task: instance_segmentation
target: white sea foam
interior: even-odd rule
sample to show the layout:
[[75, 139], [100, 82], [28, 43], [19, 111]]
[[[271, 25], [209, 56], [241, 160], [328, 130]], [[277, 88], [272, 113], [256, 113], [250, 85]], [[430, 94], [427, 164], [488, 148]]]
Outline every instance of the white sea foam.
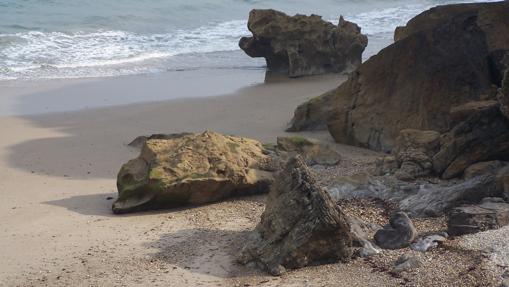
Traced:
[[[105, 76], [104, 66], [111, 66], [113, 75], [122, 70], [122, 74], [129, 73], [127, 69], [122, 69], [124, 65], [137, 63], [153, 59], [160, 59], [182, 54], [238, 50], [237, 42], [240, 37], [248, 33], [246, 26], [248, 22], [244, 21], [230, 21], [214, 25], [201, 27], [191, 30], [178, 30], [172, 33], [143, 35], [124, 31], [100, 31], [89, 33], [80, 32], [74, 33], [51, 32], [47, 33], [36, 31], [0, 35], [0, 40], [3, 44], [0, 48], [0, 74], [3, 78], [18, 78], [31, 77], [40, 72], [39, 76], [51, 77], [47, 70], [60, 69], [103, 67], [102, 71], [96, 69], [100, 76]], [[66, 77], [60, 71], [55, 77]], [[67, 71], [71, 73], [70, 77], [74, 77], [73, 72]], [[93, 73], [89, 76], [99, 76]], [[83, 75], [80, 71], [79, 76]]]

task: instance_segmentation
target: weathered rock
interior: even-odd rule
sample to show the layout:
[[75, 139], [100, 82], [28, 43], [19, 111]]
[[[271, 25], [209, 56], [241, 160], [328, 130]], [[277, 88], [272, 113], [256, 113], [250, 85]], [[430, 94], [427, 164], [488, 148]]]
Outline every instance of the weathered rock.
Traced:
[[119, 196], [112, 208], [114, 213], [121, 213], [202, 204], [221, 200], [228, 197], [256, 193], [267, 192], [273, 179], [270, 167], [271, 158], [265, 154], [261, 144], [254, 140], [223, 135], [208, 131], [201, 134], [190, 134], [172, 135], [165, 139], [155, 139], [147, 140], [143, 146], [139, 157], [130, 161], [122, 167], [118, 175], [117, 184]]
[[411, 249], [415, 251], [424, 252], [428, 251], [430, 248], [434, 248], [436, 247], [447, 240], [447, 234], [435, 234], [433, 235], [429, 235], [419, 239], [416, 243], [411, 244]]
[[486, 174], [488, 175], [479, 176], [465, 181], [450, 185], [424, 185], [419, 187], [417, 193], [410, 195], [399, 202], [399, 208], [407, 212], [413, 217], [434, 217], [443, 215], [449, 210], [463, 204], [476, 204], [486, 197], [496, 197], [500, 196], [502, 191], [498, 188], [494, 175]]
[[383, 229], [378, 230], [374, 237], [375, 241], [377, 245], [384, 249], [398, 249], [406, 247], [414, 240], [417, 235], [417, 232], [412, 222], [405, 212], [396, 212], [390, 219], [389, 225], [384, 227]]
[[298, 154], [302, 156], [305, 161], [307, 165], [316, 165], [316, 164], [329, 166], [338, 164], [341, 159], [339, 153], [332, 149], [330, 146], [317, 142], [301, 137], [277, 137], [277, 149], [280, 151], [287, 152], [291, 156]]
[[496, 176], [496, 180], [497, 188], [501, 191], [501, 195], [504, 199], [509, 200], [509, 166], [507, 166], [498, 171], [498, 172]]
[[440, 150], [433, 158], [433, 168], [437, 174], [441, 175], [445, 179], [453, 178], [462, 175], [465, 169], [471, 165], [478, 162], [494, 160], [505, 160], [509, 159], [509, 121], [502, 115], [496, 102], [488, 105], [484, 102], [477, 102], [483, 109], [475, 109], [475, 103], [468, 103], [469, 107], [473, 107], [468, 118], [457, 125], [453, 129], [442, 136]]
[[281, 12], [273, 10], [263, 10], [253, 9], [249, 15], [248, 28], [253, 33], [253, 37], [243, 37], [238, 44], [250, 57], [265, 57], [268, 68], [272, 71], [287, 73], [291, 77], [320, 74], [334, 72], [350, 71], [358, 67], [362, 60], [362, 53], [367, 45], [367, 37], [361, 33], [361, 29], [356, 24], [346, 21], [341, 17], [337, 26], [324, 20], [319, 16], [315, 15], [308, 16], [302, 15], [289, 16]]
[[364, 241], [363, 247], [361, 249], [359, 255], [362, 257], [370, 257], [378, 254], [382, 252], [382, 250], [368, 241]]
[[155, 134], [148, 136], [139, 136], [129, 143], [128, 146], [132, 147], [141, 148], [145, 144], [147, 140], [156, 139], [172, 139], [181, 137], [185, 135], [191, 135], [191, 133], [180, 133], [176, 134]]
[[339, 207], [323, 189], [319, 187], [302, 159], [298, 156], [289, 160], [284, 170], [278, 175], [275, 183], [268, 196], [266, 208], [256, 229], [254, 238], [243, 249], [238, 259], [241, 264], [254, 263], [274, 275], [279, 275], [287, 269], [294, 269], [313, 264], [330, 261], [349, 261], [352, 254], [352, 236], [346, 216]]
[[398, 272], [407, 271], [413, 269], [418, 268], [422, 266], [422, 262], [415, 256], [408, 254], [403, 254], [397, 259], [395, 263], [395, 267], [393, 269], [394, 272]]
[[[387, 152], [392, 150], [400, 131], [404, 129], [432, 130], [443, 133], [451, 129], [450, 108], [472, 101], [477, 101], [493, 91], [493, 85], [499, 86], [500, 60], [499, 54], [509, 50], [509, 36], [497, 36], [504, 32], [504, 25], [509, 19], [509, 2], [468, 4], [469, 8], [465, 14], [450, 6], [441, 6], [434, 9], [447, 16], [431, 25], [428, 29], [409, 31], [406, 36], [383, 50], [365, 62], [351, 75], [349, 79], [330, 94], [312, 102], [330, 106], [321, 108], [311, 103], [301, 105], [301, 110], [318, 112], [323, 111], [322, 115], [309, 115], [299, 110], [292, 122], [299, 123], [298, 127], [321, 127], [317, 120], [326, 119], [329, 131], [336, 141]], [[430, 14], [424, 13], [420, 17], [425, 17], [418, 23], [425, 23]], [[306, 119], [312, 119], [314, 124], [306, 125]]]
[[286, 131], [290, 132], [294, 132], [306, 130], [327, 130], [327, 122], [330, 117], [334, 115], [336, 108], [334, 108], [340, 104], [335, 101], [342, 100], [335, 96], [337, 90], [332, 90], [318, 97], [313, 98], [297, 107], [294, 113], [294, 116], [288, 125]]
[[433, 131], [425, 131], [410, 129], [405, 129], [400, 132], [400, 136], [397, 138], [397, 142], [393, 152], [399, 167], [399, 170], [395, 171], [395, 176], [402, 180], [412, 180], [419, 177], [431, 174], [433, 171], [432, 157], [436, 154], [440, 147], [440, 133]]
[[507, 69], [505, 73], [504, 77], [502, 81], [502, 85], [499, 91], [497, 96], [498, 100], [500, 103], [500, 108], [503, 115], [507, 118], [509, 118], [509, 69]]
[[465, 179], [469, 179], [486, 174], [488, 174], [497, 175], [499, 170], [503, 168], [505, 164], [506, 163], [500, 162], [502, 161], [494, 160], [496, 161], [480, 162], [472, 165], [465, 169], [464, 173], [464, 177]]
[[452, 235], [459, 235], [475, 233], [492, 229], [497, 229], [504, 226], [509, 225], [509, 204], [505, 202], [502, 198], [486, 198], [478, 205], [472, 205], [453, 208], [448, 215], [448, 232]]

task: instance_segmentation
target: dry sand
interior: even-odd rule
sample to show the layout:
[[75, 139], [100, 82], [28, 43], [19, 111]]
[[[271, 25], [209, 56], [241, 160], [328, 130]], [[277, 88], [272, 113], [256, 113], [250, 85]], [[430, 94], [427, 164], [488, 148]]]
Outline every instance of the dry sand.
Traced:
[[[452, 248], [439, 250], [422, 255], [426, 268], [398, 276], [389, 271], [396, 257], [409, 250], [402, 250], [368, 260], [358, 259], [349, 264], [335, 264], [301, 269], [277, 278], [237, 265], [234, 259], [250, 232], [256, 226], [264, 207], [264, 196], [237, 199], [195, 208], [117, 216], [111, 214], [112, 199], [116, 196], [115, 177], [121, 164], [137, 155], [137, 150], [125, 145], [136, 137], [153, 133], [198, 132], [209, 129], [224, 133], [250, 137], [266, 142], [274, 142], [277, 135], [284, 135], [284, 128], [297, 105], [336, 86], [344, 77], [326, 76], [253, 85], [225, 96], [172, 100], [39, 115], [0, 117], [0, 275], [0, 286], [398, 286], [427, 286], [438, 282], [442, 286], [488, 286], [494, 280], [488, 272], [480, 271], [480, 255]], [[19, 113], [52, 110], [74, 109], [79, 106], [53, 102], [64, 96], [86, 96], [87, 92], [96, 91], [95, 97], [108, 99], [107, 104], [119, 102], [118, 93], [125, 93], [128, 98], [143, 98], [144, 94], [138, 90], [132, 90], [127, 82], [157, 86], [150, 89], [165, 89], [168, 79], [145, 81], [141, 77], [58, 84], [50, 84], [40, 89], [34, 86], [0, 88], [0, 92], [8, 92], [8, 101], [17, 103], [12, 111]], [[376, 153], [348, 146], [334, 145], [343, 155], [342, 164], [336, 168], [320, 171], [330, 176], [371, 169]], [[387, 221], [380, 210], [367, 204], [351, 203], [355, 210], [365, 206], [363, 214], [376, 216], [378, 221]], [[332, 142], [328, 133], [305, 133], [305, 135]], [[205, 85], [220, 85], [225, 82], [208, 80]], [[431, 222], [422, 226], [442, 226], [440, 222]], [[170, 91], [170, 98], [179, 96]], [[211, 91], [202, 86], [200, 90]]]

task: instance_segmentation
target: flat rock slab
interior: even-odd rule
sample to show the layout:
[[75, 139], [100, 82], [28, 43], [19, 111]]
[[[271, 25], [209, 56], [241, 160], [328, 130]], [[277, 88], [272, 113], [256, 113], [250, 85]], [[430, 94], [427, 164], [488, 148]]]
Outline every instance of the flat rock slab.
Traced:
[[486, 198], [478, 205], [472, 205], [457, 207], [451, 210], [448, 216], [448, 232], [452, 235], [457, 235], [470, 234], [493, 229], [497, 229], [509, 224], [509, 203], [504, 202], [502, 198]]

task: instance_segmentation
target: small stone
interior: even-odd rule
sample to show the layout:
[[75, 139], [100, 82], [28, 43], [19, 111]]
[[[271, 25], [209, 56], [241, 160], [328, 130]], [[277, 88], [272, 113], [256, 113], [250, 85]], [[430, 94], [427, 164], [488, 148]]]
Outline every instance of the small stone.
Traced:
[[421, 238], [415, 243], [411, 245], [411, 249], [417, 251], [421, 252], [425, 252], [431, 248], [435, 248], [436, 247], [441, 243], [445, 242], [447, 239], [446, 237], [439, 235], [430, 235], [423, 238]]
[[404, 254], [398, 258], [395, 263], [395, 267], [394, 267], [393, 271], [398, 273], [403, 271], [407, 271], [413, 269], [421, 267], [422, 265], [421, 261], [416, 257], [408, 254]]
[[374, 237], [377, 245], [384, 249], [398, 249], [406, 247], [416, 238], [417, 232], [412, 222], [406, 213], [402, 212], [396, 212], [390, 219], [389, 225], [377, 231]]
[[378, 254], [382, 251], [381, 250], [370, 242], [365, 240], [364, 245], [360, 251], [360, 256], [363, 257], [370, 257]]

